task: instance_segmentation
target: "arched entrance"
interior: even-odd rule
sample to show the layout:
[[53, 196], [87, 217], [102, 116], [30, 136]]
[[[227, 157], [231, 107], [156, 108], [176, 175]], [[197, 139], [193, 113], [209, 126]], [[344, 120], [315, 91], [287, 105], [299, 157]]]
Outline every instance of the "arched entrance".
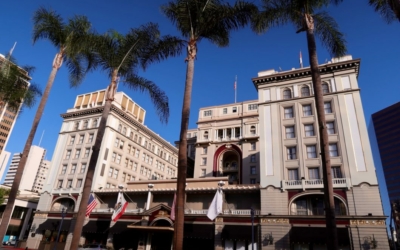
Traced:
[[219, 147], [216, 151], [214, 155], [213, 170], [213, 176], [228, 176], [229, 184], [242, 184], [242, 152], [238, 146], [231, 144], [226, 144]]
[[163, 227], [168, 228], [174, 227], [173, 226], [173, 222], [168, 219], [166, 219], [162, 218], [164, 219], [155, 220], [151, 225], [154, 229], [149, 233], [148, 237], [150, 237], [151, 246], [150, 250], [170, 250], [172, 245], [173, 233], [173, 231], [169, 230], [162, 230]]

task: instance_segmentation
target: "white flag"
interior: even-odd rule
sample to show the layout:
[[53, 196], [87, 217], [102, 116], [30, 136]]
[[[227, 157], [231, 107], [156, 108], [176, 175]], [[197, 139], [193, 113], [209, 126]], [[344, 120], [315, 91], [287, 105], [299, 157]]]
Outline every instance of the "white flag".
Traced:
[[218, 214], [222, 213], [223, 198], [222, 197], [222, 190], [217, 190], [217, 191], [209, 208], [207, 213], [207, 217], [211, 220], [214, 220], [218, 215]]
[[128, 204], [125, 199], [123, 194], [120, 192], [119, 192], [117, 201], [115, 206], [114, 209], [112, 217], [112, 221], [116, 222], [123, 214], [125, 211], [125, 210], [128, 205]]

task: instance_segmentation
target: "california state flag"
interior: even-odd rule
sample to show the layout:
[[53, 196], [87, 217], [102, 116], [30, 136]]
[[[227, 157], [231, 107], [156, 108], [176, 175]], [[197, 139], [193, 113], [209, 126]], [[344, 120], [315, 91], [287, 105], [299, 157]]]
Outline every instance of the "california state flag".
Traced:
[[112, 217], [112, 221], [116, 222], [123, 214], [125, 211], [128, 205], [128, 204], [124, 197], [123, 193], [119, 192], [118, 197], [116, 204], [114, 208], [114, 211]]

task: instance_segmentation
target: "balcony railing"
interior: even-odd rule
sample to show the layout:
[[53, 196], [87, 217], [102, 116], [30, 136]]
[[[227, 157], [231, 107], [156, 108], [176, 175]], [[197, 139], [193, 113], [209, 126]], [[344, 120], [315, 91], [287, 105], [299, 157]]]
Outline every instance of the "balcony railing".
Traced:
[[[310, 189], [323, 188], [323, 180], [321, 179], [307, 180], [303, 179], [301, 180], [283, 180], [282, 183], [282, 189], [283, 191], [289, 189], [304, 189], [302, 190]], [[347, 178], [334, 178], [336, 179], [332, 179], [333, 188], [346, 188], [350, 189], [351, 185], [350, 180]]]
[[[223, 214], [226, 215], [251, 215], [251, 210], [249, 209], [225, 209], [227, 210], [223, 210]], [[194, 214], [203, 215], [207, 214], [208, 210], [206, 209], [197, 210], [193, 209], [185, 209], [185, 214]], [[255, 215], [260, 215], [260, 210], [254, 210], [255, 214], [254, 212]]]
[[[115, 210], [112, 208], [96, 208], [91, 212], [102, 213], [111, 213]], [[127, 209], [126, 208], [125, 213], [141, 213], [145, 210], [143, 208], [139, 208], [137, 209]]]

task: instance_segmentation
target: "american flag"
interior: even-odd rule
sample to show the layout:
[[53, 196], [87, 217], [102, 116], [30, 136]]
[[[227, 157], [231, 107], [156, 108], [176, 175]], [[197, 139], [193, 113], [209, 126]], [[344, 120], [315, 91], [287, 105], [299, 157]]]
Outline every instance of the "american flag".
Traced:
[[86, 214], [84, 215], [89, 216], [90, 216], [90, 214], [95, 207], [97, 206], [97, 202], [93, 196], [91, 193], [88, 201], [88, 205], [86, 209]]

